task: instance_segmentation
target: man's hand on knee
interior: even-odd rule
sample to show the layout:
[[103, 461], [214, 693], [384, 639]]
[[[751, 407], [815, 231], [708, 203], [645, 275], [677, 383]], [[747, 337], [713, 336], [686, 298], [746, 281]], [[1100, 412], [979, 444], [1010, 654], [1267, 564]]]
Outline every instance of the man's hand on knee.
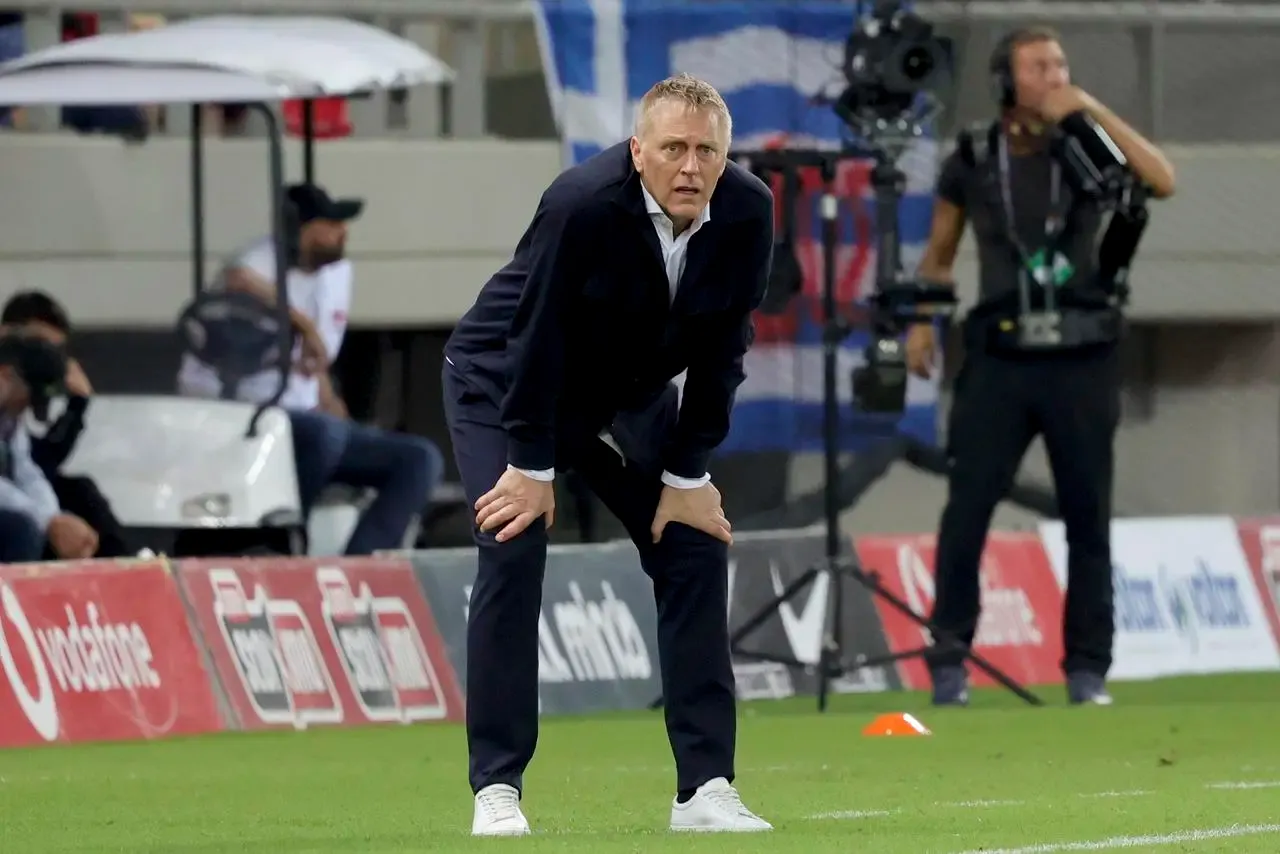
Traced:
[[552, 481], [539, 481], [509, 467], [498, 480], [494, 487], [476, 502], [476, 523], [483, 532], [498, 531], [496, 538], [498, 542], [504, 542], [523, 532], [538, 518], [545, 517], [547, 529], [552, 526], [554, 519], [554, 486]]
[[651, 529], [654, 543], [659, 542], [666, 525], [671, 522], [681, 523], [707, 534], [728, 544], [732, 544], [731, 526], [723, 512], [720, 492], [709, 482], [702, 486], [689, 489], [664, 486]]

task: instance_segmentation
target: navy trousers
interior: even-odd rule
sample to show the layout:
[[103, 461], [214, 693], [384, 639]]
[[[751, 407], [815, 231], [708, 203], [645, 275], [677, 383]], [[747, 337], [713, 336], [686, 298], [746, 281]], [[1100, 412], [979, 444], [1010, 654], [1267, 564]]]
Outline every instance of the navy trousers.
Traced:
[[[647, 411], [620, 415], [612, 431], [628, 462], [596, 436], [561, 436], [560, 467], [573, 469], [623, 524], [639, 550], [642, 568], [653, 584], [658, 622], [658, 641], [666, 727], [676, 766], [678, 791], [689, 791], [718, 776], [733, 781], [736, 734], [736, 694], [728, 641], [726, 544], [681, 523], [668, 525], [659, 544], [653, 544], [650, 529], [661, 491], [660, 450], [677, 415], [677, 400], [673, 386], [669, 394]], [[501, 782], [523, 791], [523, 774], [533, 756], [538, 738], [538, 629], [548, 537], [540, 519], [505, 544], [472, 528], [478, 551], [478, 573], [471, 593], [467, 645], [467, 726], [472, 790]], [[507, 466], [507, 441], [496, 405], [447, 362], [444, 368], [444, 407], [460, 474], [470, 506], [494, 485]]]

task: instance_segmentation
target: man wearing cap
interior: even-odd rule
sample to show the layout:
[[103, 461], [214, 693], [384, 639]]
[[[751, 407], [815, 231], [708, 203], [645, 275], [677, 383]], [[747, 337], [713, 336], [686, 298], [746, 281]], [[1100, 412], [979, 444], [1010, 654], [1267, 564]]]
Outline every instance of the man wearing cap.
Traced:
[[76, 516], [62, 512], [53, 489], [31, 456], [30, 438], [23, 423], [28, 411], [39, 420], [47, 419], [50, 399], [63, 393], [62, 384], [66, 374], [66, 359], [59, 349], [36, 337], [13, 332], [0, 335], [0, 563], [39, 561], [47, 551], [62, 559], [86, 559], [95, 556], [98, 545], [98, 535], [88, 523]]
[[[280, 406], [290, 413], [302, 511], [308, 513], [325, 486], [335, 483], [376, 490], [376, 499], [366, 510], [347, 545], [345, 553], [353, 555], [400, 547], [413, 515], [423, 509], [444, 468], [441, 452], [426, 439], [392, 433], [351, 421], [328, 371], [343, 342], [352, 295], [352, 264], [345, 256], [347, 223], [359, 216], [364, 203], [357, 199], [334, 199], [319, 186], [301, 184], [287, 187], [286, 196], [297, 231], [292, 233], [287, 284], [291, 318], [299, 341]], [[276, 258], [274, 242], [265, 237], [231, 260], [214, 286], [253, 294], [268, 305], [276, 304]], [[179, 375], [180, 394], [217, 398], [222, 386], [214, 369], [187, 353]], [[242, 380], [237, 394], [241, 399], [259, 403], [271, 399], [279, 383], [278, 371], [266, 370]]]

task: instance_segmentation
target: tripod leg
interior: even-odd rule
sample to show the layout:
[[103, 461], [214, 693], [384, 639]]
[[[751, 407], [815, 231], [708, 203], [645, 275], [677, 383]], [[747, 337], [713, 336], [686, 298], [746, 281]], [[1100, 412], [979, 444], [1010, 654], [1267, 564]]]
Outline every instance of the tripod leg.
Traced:
[[843, 671], [840, 660], [842, 653], [842, 636], [843, 600], [842, 573], [833, 569], [837, 562], [833, 559], [828, 562], [826, 573], [829, 580], [829, 599], [824, 617], [824, 631], [820, 656], [818, 677], [817, 706], [819, 712], [825, 712], [829, 704], [830, 684], [833, 679], [843, 675]]
[[[965, 649], [965, 657], [994, 680], [1030, 705], [1043, 705], [1043, 701], [1020, 684], [951, 634], [938, 628], [932, 621], [916, 613], [910, 605], [882, 585], [877, 574], [863, 570], [850, 558], [841, 569], [840, 573], [855, 581], [916, 624], [930, 632], [937, 647], [959, 647]], [[918, 657], [925, 658], [930, 649], [926, 648], [917, 652]], [[869, 659], [861, 663], [861, 667], [871, 666], [873, 660]], [[901, 656], [894, 659], [901, 660]]]

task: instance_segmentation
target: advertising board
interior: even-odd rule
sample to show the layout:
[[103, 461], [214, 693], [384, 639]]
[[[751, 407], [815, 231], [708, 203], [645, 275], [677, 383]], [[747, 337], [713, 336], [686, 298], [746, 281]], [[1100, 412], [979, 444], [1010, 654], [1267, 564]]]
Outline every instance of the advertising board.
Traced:
[[[777, 698], [797, 693], [812, 694], [817, 688], [815, 669], [829, 623], [833, 591], [831, 577], [823, 572], [791, 599], [781, 603], [739, 644], [734, 664], [739, 696], [744, 699]], [[733, 632], [764, 607], [774, 604], [783, 591], [812, 567], [824, 565], [826, 548], [825, 529], [817, 528], [738, 534], [730, 551], [729, 575], [730, 627]], [[880, 618], [867, 590], [853, 581], [840, 581], [842, 657], [848, 662], [889, 653]], [[851, 670], [831, 682], [832, 693], [863, 693], [902, 689], [902, 681], [896, 666], [881, 665]], [[749, 652], [801, 662], [804, 666], [796, 667], [755, 659]], [[845, 555], [853, 556], [847, 545]]]
[[212, 683], [191, 630], [175, 582], [162, 563], [89, 561], [80, 563], [0, 566], [0, 746], [126, 739], [143, 739], [217, 731], [223, 728]]
[[[577, 546], [552, 546], [548, 551], [538, 634], [540, 707], [543, 714], [574, 714], [600, 711], [642, 709], [661, 693], [656, 630], [656, 613], [651, 582], [641, 569], [635, 548], [627, 542]], [[474, 548], [417, 552], [413, 557], [415, 569], [444, 637], [449, 656], [460, 679], [465, 682], [467, 618], [477, 559]]]
[[[1116, 632], [1112, 678], [1141, 679], [1172, 675], [1280, 669], [1280, 651], [1242, 545], [1235, 521], [1226, 516], [1116, 519], [1111, 526]], [[1060, 585], [1067, 583], [1067, 550], [1064, 527], [1058, 521], [1041, 524], [1042, 539]]]
[[[1031, 685], [1060, 683], [1062, 650], [1062, 597], [1038, 537], [1032, 534], [993, 532], [988, 537], [979, 568], [980, 615], [973, 641], [973, 649], [1017, 682]], [[857, 552], [866, 569], [877, 571], [885, 588], [904, 600], [918, 616], [930, 617], [935, 599], [936, 536], [932, 535], [861, 537], [856, 542]], [[933, 642], [930, 633], [887, 602], [876, 601], [890, 646], [896, 653], [920, 648]], [[927, 689], [930, 685], [926, 664], [915, 657], [900, 664], [908, 688]], [[970, 666], [971, 682], [976, 686], [995, 684], [987, 674]]]
[[461, 693], [434, 620], [407, 561], [380, 558], [282, 559], [181, 561], [178, 571], [187, 600], [240, 725], [247, 729], [373, 723], [460, 720], [463, 712]]

